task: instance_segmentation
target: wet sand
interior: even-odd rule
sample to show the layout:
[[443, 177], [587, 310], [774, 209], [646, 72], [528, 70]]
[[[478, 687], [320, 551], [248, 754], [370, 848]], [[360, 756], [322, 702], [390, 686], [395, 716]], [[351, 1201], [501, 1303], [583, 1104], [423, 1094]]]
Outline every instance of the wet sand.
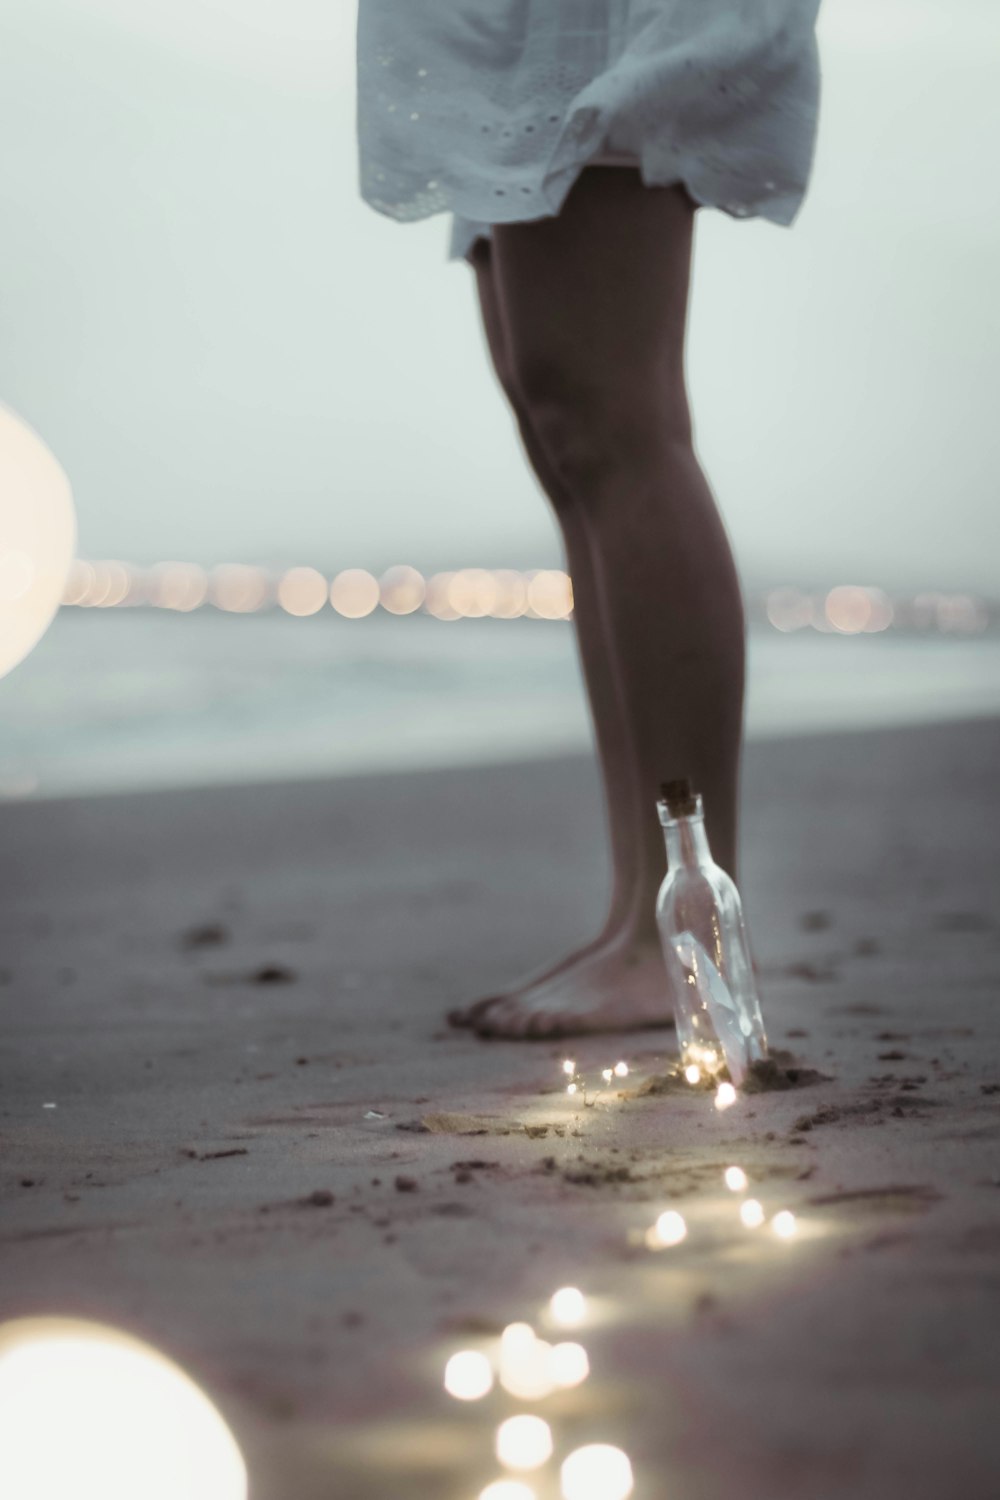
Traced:
[[[537, 1405], [555, 1429], [558, 1458], [580, 1442], [613, 1441], [632, 1455], [639, 1500], [943, 1500], [993, 1500], [1000, 1491], [1000, 1009], [999, 720], [751, 743], [745, 763], [742, 885], [771, 1041], [830, 1080], [746, 1097], [722, 1114], [705, 1094], [640, 1092], [644, 1080], [670, 1065], [670, 1030], [553, 1044], [486, 1042], [444, 1026], [443, 1013], [589, 937], [603, 913], [607, 878], [597, 774], [587, 758], [442, 772], [8, 805], [0, 811], [2, 1061], [0, 1065], [0, 1316], [63, 1311], [137, 1331], [178, 1360], [210, 1392], [233, 1425], [251, 1467], [253, 1500], [466, 1499], [499, 1473], [491, 1456], [495, 1422], [525, 1405], [498, 1391], [481, 1403], [455, 1403], [440, 1388], [444, 1361], [457, 1347], [484, 1346], [512, 1318], [539, 1322], [548, 1294], [567, 1281], [589, 1293], [590, 1380]], [[793, 1209], [800, 1231], [791, 1242], [741, 1225], [720, 1173], [738, 1162], [767, 1210]], [[633, 1074], [587, 1107], [564, 1093], [559, 1062], [569, 1054], [592, 1076], [622, 1056]], [[687, 1240], [656, 1254], [641, 1235], [666, 1206], [687, 1216]], [[555, 1496], [551, 1467], [535, 1487]]]

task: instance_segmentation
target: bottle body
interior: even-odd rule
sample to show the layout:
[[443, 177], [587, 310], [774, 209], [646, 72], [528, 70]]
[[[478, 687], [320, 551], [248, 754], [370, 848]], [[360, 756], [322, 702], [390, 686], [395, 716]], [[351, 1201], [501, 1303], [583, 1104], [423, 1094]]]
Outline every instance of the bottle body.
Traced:
[[687, 800], [659, 801], [658, 808], [667, 843], [668, 869], [657, 896], [656, 921], [674, 1000], [675, 1017], [682, 1067], [698, 1070], [698, 1077], [712, 1077], [726, 1067], [734, 1084], [741, 1084], [752, 1064], [767, 1057], [767, 1043], [754, 977], [740, 895], [730, 876], [712, 860], [705, 835], [701, 797], [693, 793]]

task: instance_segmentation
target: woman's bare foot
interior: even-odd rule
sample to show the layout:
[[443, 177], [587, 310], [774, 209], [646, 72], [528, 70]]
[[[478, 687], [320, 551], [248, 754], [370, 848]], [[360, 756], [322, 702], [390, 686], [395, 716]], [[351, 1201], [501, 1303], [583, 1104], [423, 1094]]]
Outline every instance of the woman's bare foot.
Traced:
[[566, 972], [581, 963], [621, 947], [629, 929], [626, 922], [616, 923], [610, 916], [599, 934], [584, 945], [532, 974], [518, 986], [488, 995], [468, 1005], [454, 1008], [447, 1013], [447, 1020], [453, 1027], [474, 1027], [485, 1010], [499, 1001], [528, 990], [533, 990], [553, 979], [562, 979]]
[[640, 941], [628, 935], [588, 945], [541, 975], [505, 993], [485, 998], [465, 1010], [448, 1015], [453, 1024], [469, 1024], [481, 1036], [539, 1039], [602, 1031], [616, 1031], [674, 1024], [669, 984], [658, 942]]

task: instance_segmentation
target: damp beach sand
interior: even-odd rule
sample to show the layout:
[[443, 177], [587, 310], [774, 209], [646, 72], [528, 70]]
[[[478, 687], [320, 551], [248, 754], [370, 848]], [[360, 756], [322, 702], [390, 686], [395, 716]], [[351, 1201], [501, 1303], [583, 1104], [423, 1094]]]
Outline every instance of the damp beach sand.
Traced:
[[[670, 1066], [670, 1030], [546, 1043], [483, 1042], [442, 1022], [446, 1009], [515, 977], [591, 934], [606, 893], [597, 771], [586, 758], [261, 787], [220, 788], [8, 805], [2, 811], [0, 1317], [63, 1312], [131, 1329], [173, 1357], [210, 1393], [233, 1427], [251, 1468], [253, 1500], [467, 1500], [498, 1475], [492, 1433], [500, 1418], [530, 1406], [496, 1390], [482, 1402], [455, 1402], [441, 1388], [445, 1359], [461, 1347], [483, 1347], [510, 1320], [536, 1321], [555, 1287], [577, 1284], [591, 1299], [578, 1339], [590, 1352], [590, 1380], [540, 1403], [562, 1454], [585, 1442], [614, 1442], [632, 1457], [640, 1500], [995, 1500], [1000, 1475], [1000, 906], [997, 901], [1000, 720], [751, 742], [745, 760], [742, 886], [770, 1039], [793, 1057], [796, 1086], [749, 1094], [721, 1113], [704, 1093], [642, 1087]], [[791, 1241], [743, 1227], [721, 1174], [738, 1163], [767, 1212], [792, 1209], [800, 1230]], [[632, 1072], [587, 1106], [565, 1093], [562, 1058], [593, 1074], [624, 1057]], [[643, 1233], [667, 1207], [686, 1216], [687, 1238], [656, 1253]]]

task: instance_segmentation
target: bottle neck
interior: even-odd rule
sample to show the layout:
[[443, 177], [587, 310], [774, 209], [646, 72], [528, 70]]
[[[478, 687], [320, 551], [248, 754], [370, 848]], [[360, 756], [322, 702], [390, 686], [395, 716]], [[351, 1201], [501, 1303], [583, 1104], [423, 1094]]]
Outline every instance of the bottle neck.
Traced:
[[699, 795], [694, 813], [671, 818], [661, 803], [661, 823], [664, 833], [669, 871], [683, 866], [692, 868], [708, 866], [714, 863], [710, 852]]

